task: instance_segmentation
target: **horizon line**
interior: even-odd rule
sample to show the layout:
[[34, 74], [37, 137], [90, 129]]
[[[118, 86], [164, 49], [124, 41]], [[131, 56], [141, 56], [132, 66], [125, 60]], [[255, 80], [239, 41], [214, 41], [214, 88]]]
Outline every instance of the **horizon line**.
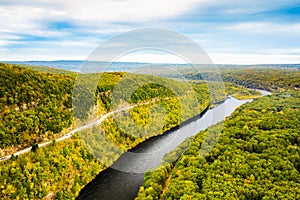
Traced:
[[27, 62], [72, 62], [94, 62], [113, 63], [129, 63], [148, 64], [159, 64], [163, 65], [167, 64], [178, 65], [240, 65], [247, 66], [266, 65], [300, 65], [300, 63], [265, 63], [247, 64], [236, 64], [232, 63], [228, 64], [223, 63], [200, 64], [182, 63], [160, 63], [152, 62], [154, 63], [149, 62], [127, 61], [111, 61], [96, 61], [78, 60], [74, 59], [66, 60], [62, 59], [64, 60], [1, 60], [0, 62], [9, 63], [18, 62], [22, 63]]

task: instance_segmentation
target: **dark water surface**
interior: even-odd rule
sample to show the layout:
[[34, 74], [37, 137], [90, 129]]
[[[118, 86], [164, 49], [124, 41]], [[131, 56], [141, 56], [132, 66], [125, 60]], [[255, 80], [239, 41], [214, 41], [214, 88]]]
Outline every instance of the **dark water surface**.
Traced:
[[209, 126], [217, 123], [223, 120], [228, 116], [239, 106], [253, 100], [238, 100], [232, 97], [228, 97], [225, 101], [214, 108], [209, 110], [204, 114], [193, 121], [189, 121], [183, 125], [176, 129], [165, 133], [165, 134], [150, 139], [140, 144], [136, 147], [128, 152], [124, 153], [112, 166], [98, 174], [95, 179], [85, 186], [80, 193], [77, 199], [92, 199], [115, 200], [127, 200], [134, 199], [143, 181], [144, 172], [150, 169], [155, 169], [161, 162], [164, 155], [172, 150], [181, 143], [188, 137], [194, 135], [200, 131], [205, 129]]

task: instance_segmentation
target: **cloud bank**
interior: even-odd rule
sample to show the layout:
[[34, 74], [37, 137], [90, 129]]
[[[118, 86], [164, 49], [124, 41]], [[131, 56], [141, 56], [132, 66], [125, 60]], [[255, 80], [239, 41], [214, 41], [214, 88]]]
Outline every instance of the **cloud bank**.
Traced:
[[[252, 0], [238, 2], [231, 0], [219, 1], [197, 0], [188, 0], [184, 1], [178, 0], [169, 1], [165, 0], [158, 1], [148, 0], [102, 0], [97, 2], [92, 0], [69, 0], [63, 1], [31, 0], [21, 1], [1, 0], [0, 5], [1, 21], [0, 32], [0, 60], [47, 60], [70, 59], [85, 59], [91, 51], [104, 41], [117, 34], [137, 28], [150, 27], [157, 27], [171, 29], [183, 33], [194, 40], [207, 51], [215, 63], [234, 63], [238, 64], [257, 63], [299, 63], [300, 29], [300, 1], [291, 0], [287, 1], [271, 0], [264, 1]], [[124, 60], [139, 61], [153, 59], [153, 63], [165, 60], [172, 62], [181, 61], [170, 56], [164, 60], [162, 55], [150, 54], [141, 53]], [[184, 44], [179, 44], [178, 48], [184, 48]], [[128, 38], [128, 40], [138, 40], [135, 38]]]

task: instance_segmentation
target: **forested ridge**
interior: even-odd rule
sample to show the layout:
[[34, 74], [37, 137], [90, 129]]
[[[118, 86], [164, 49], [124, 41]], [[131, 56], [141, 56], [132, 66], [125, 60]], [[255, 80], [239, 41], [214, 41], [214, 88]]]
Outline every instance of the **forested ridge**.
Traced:
[[[299, 199], [300, 197], [300, 120], [300, 95], [298, 91], [291, 91], [272, 95], [257, 99], [240, 107], [229, 117], [224, 122], [224, 127], [220, 124], [213, 126], [191, 138], [187, 139], [182, 145], [172, 152], [165, 156], [163, 165], [159, 168], [153, 171], [145, 174], [144, 183], [139, 192], [137, 199], [292, 199]], [[217, 139], [217, 143], [214, 147], [210, 147], [210, 142]], [[221, 131], [220, 137], [216, 138], [218, 131]], [[182, 156], [176, 161], [176, 154]], [[204, 153], [212, 148], [208, 154]], [[185, 153], [181, 154], [185, 149]]]
[[72, 114], [71, 110], [72, 104], [71, 100], [72, 78], [68, 76], [64, 76], [56, 74], [47, 74], [30, 70], [23, 67], [9, 65], [0, 63], [0, 112], [2, 113], [0, 117], [0, 149], [19, 147], [20, 148], [25, 147], [33, 143], [34, 141], [39, 142], [46, 138], [51, 139], [54, 135], [59, 133], [64, 129], [70, 127], [72, 123]]
[[[35, 142], [40, 142], [50, 140], [56, 137], [73, 124], [72, 107], [72, 94], [75, 78], [74, 73], [66, 73], [62, 74], [61, 69], [57, 72], [53, 69], [38, 67], [33, 69], [41, 71], [36, 71], [20, 66], [0, 63], [0, 71], [1, 75], [0, 86], [0, 109], [2, 114], [0, 124], [0, 147], [2, 156], [14, 150], [30, 146]], [[79, 108], [75, 110], [84, 118], [88, 118], [88, 112], [85, 111], [96, 105], [96, 113], [99, 115], [111, 111], [112, 91], [114, 87], [126, 73], [104, 73], [100, 75], [87, 74], [82, 83], [78, 83], [81, 96], [78, 97], [79, 101], [88, 92], [84, 86], [90, 84], [94, 77], [100, 77], [97, 87], [94, 101], [90, 102], [85, 100], [81, 101]], [[133, 93], [129, 100], [132, 104], [157, 98], [175, 97], [172, 91], [154, 84], [146, 84]], [[204, 83], [193, 84], [200, 107], [196, 112], [200, 112], [208, 103], [210, 96], [208, 89]], [[249, 91], [233, 85], [226, 87], [227, 94], [222, 91], [215, 93], [219, 95], [215, 99], [220, 100], [232, 93], [250, 95]], [[139, 75], [141, 80], [146, 82], [147, 78], [146, 76]], [[127, 75], [129, 80], [137, 75]], [[178, 82], [177, 87], [180, 88], [180, 83]], [[177, 83], [172, 81], [172, 85]]]
[[278, 69], [274, 68], [268, 69], [255, 69], [257, 68], [252, 69], [234, 70], [227, 70], [222, 73], [223, 80], [226, 81], [231, 82], [251, 88], [255, 88], [273, 91], [295, 90], [300, 90], [300, 71], [295, 69]]
[[[133, 147], [142, 141], [154, 135], [160, 134], [202, 111], [212, 100], [205, 83], [199, 82], [184, 84], [178, 81], [159, 78], [162, 83], [176, 86], [178, 95], [166, 87], [162, 87], [157, 84], [148, 84], [149, 80], [156, 77], [150, 76], [127, 74], [123, 72], [102, 73], [96, 89], [95, 98], [90, 102], [83, 101], [81, 105], [84, 109], [78, 109], [77, 112], [81, 113], [84, 120], [90, 117], [85, 108], [91, 109], [100, 115], [111, 111], [113, 102], [112, 95], [115, 85], [126, 75], [129, 82], [136, 80], [140, 83], [145, 82], [144, 86], [140, 87], [130, 96], [129, 103], [133, 104], [155, 100], [151, 103], [143, 105], [130, 109], [131, 121], [124, 114], [120, 116], [126, 127], [120, 127], [112, 116], [99, 126], [79, 132], [80, 137], [74, 136], [69, 140], [62, 142], [54, 143], [48, 147], [37, 148], [36, 143], [45, 140], [50, 140], [64, 133], [65, 129], [75, 123], [72, 113], [72, 94], [75, 78], [74, 74], [62, 73], [44, 69], [40, 71], [35, 71], [16, 65], [0, 64], [1, 81], [0, 94], [2, 115], [0, 129], [1, 149], [3, 154], [9, 148], [15, 149], [33, 145], [33, 151], [13, 158], [0, 163], [0, 183], [1, 187], [0, 198], [7, 199], [39, 199], [43, 198], [74, 199], [82, 187], [100, 171], [116, 160], [123, 151]], [[257, 92], [247, 90], [243, 87], [226, 82], [226, 91], [221, 90], [212, 98], [216, 101], [224, 99], [228, 94], [233, 94], [237, 97], [257, 96]], [[93, 81], [95, 74], [85, 74], [85, 78], [79, 88], [80, 94], [84, 96], [87, 92], [83, 86], [88, 85]], [[165, 109], [166, 119], [162, 125], [161, 110], [158, 103]], [[195, 91], [194, 96], [188, 92], [187, 87]], [[108, 146], [103, 141], [108, 139], [113, 146]], [[188, 104], [193, 97], [197, 104]], [[151, 109], [155, 111], [152, 116], [148, 114]], [[135, 128], [134, 124], [138, 124], [141, 129]], [[103, 132], [105, 134], [93, 134], [95, 133]], [[140, 132], [146, 127], [146, 131]], [[156, 128], [155, 124], [162, 129]], [[129, 135], [126, 131], [132, 132]]]
[[[17, 65], [12, 65], [0, 63], [0, 108], [1, 112], [0, 129], [0, 157], [16, 150], [24, 148], [43, 141], [49, 141], [61, 135], [70, 127], [74, 124], [74, 120], [72, 110], [72, 96], [73, 88], [76, 76], [72, 73], [61, 73], [62, 70], [57, 70], [40, 67], [33, 70]], [[81, 104], [83, 108], [97, 106], [97, 111], [98, 115], [105, 113], [110, 111], [110, 97], [112, 88], [124, 73], [103, 73], [97, 87], [95, 98], [91, 104], [85, 101]], [[79, 99], [87, 93], [85, 86], [79, 89], [81, 95], [77, 98]], [[92, 77], [96, 75], [90, 74], [86, 80], [93, 81]], [[90, 82], [77, 83], [79, 86], [91, 84]], [[88, 113], [83, 113], [83, 116], [87, 118]]]
[[[299, 91], [300, 85], [300, 71], [296, 69], [269, 68], [242, 68], [232, 69], [228, 68], [226, 69], [222, 69], [220, 73], [222, 77], [223, 81], [235, 83], [249, 88], [253, 88], [267, 90], [277, 92], [275, 91], [293, 90], [298, 89]], [[204, 76], [216, 76], [216, 72], [205, 72], [197, 74], [187, 72], [183, 76], [190, 80], [202, 80]]]

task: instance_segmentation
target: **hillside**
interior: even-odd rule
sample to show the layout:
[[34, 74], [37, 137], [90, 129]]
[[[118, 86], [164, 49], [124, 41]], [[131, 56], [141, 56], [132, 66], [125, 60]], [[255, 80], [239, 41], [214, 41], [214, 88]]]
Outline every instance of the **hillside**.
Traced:
[[[14, 65], [14, 66], [0, 63], [0, 110], [1, 114], [0, 127], [0, 149], [9, 148], [21, 148], [30, 145], [35, 142], [39, 142], [45, 139], [50, 139], [65, 129], [71, 126], [72, 122], [71, 99], [72, 81], [72, 77], [55, 74], [49, 74], [38, 72], [22, 67]], [[4, 153], [0, 151], [0, 155]]]
[[252, 88], [258, 88], [266, 90], [274, 91], [293, 90], [300, 90], [300, 71], [295, 69], [275, 69], [277, 68], [269, 69], [259, 69], [253, 68], [255, 69], [232, 70], [225, 70], [222, 74], [224, 81], [232, 82], [237, 84]]
[[[112, 110], [112, 94], [123, 96], [125, 91], [115, 91], [114, 89], [118, 82], [126, 76], [123, 87], [129, 89], [134, 81], [142, 86], [133, 92], [129, 99], [130, 105], [141, 104], [129, 110], [132, 120], [125, 115], [120, 115], [123, 125], [114, 117], [109, 117], [99, 126], [84, 130], [62, 142], [54, 142], [47, 147], [37, 148], [36, 143], [45, 140], [50, 140], [64, 134], [66, 129], [76, 122], [72, 115], [72, 101], [71, 97], [75, 76], [67, 74], [56, 74], [54, 70], [50, 72], [42, 68], [41, 72], [15, 65], [0, 64], [1, 82], [1, 108], [3, 115], [1, 115], [1, 149], [3, 154], [31, 145], [35, 147], [31, 152], [18, 156], [0, 163], [0, 185], [1, 190], [0, 197], [4, 199], [26, 198], [35, 199], [47, 198], [66, 199], [74, 199], [78, 194], [81, 188], [94, 178], [100, 171], [106, 168], [112, 163], [125, 151], [135, 146], [151, 136], [160, 134], [187, 119], [201, 112], [210, 102], [212, 98], [216, 101], [224, 99], [227, 95], [231, 94], [243, 97], [257, 95], [257, 92], [248, 90], [243, 87], [230, 83], [225, 84], [226, 91], [223, 91], [221, 85], [215, 84], [217, 93], [210, 97], [207, 85], [202, 82], [184, 83], [166, 78], [143, 75], [128, 74], [120, 72], [97, 74], [85, 74], [80, 85], [80, 94], [79, 99], [84, 97], [90, 91], [83, 91], [96, 77], [101, 77], [97, 84], [96, 94], [90, 103], [83, 101], [78, 110], [84, 120], [91, 118], [90, 111], [95, 111], [97, 115], [102, 115]], [[164, 83], [164, 87], [157, 84], [149, 84], [149, 80], [155, 80], [159, 83]], [[176, 88], [177, 95], [167, 87]], [[160, 108], [165, 108], [163, 113]], [[161, 120], [164, 115], [166, 120]], [[195, 104], [191, 104], [193, 98]]]
[[[233, 83], [250, 88], [254, 88], [272, 91], [276, 92], [286, 90], [300, 90], [300, 73], [299, 69], [291, 68], [292, 69], [272, 68], [233, 68], [235, 67], [229, 68], [222, 68], [220, 71], [222, 78], [224, 82], [229, 82]], [[187, 70], [184, 74], [184, 78], [185, 77], [190, 80], [203, 80], [202, 76], [216, 76], [216, 72], [205, 71], [199, 74], [191, 73]]]
[[[136, 199], [300, 199], [300, 152], [299, 148], [300, 144], [300, 96], [298, 92], [292, 92], [290, 93], [280, 94], [264, 97], [242, 106], [226, 119], [223, 127], [216, 125], [200, 133], [193, 138], [190, 138], [191, 143], [185, 142], [187, 149], [180, 158], [179, 160], [170, 163], [166, 161], [172, 161], [172, 156], [176, 151], [166, 156], [165, 161], [169, 164], [145, 175], [145, 181]], [[217, 143], [207, 155], [205, 149], [210, 150], [209, 141], [215, 139], [215, 134], [222, 131]]]

